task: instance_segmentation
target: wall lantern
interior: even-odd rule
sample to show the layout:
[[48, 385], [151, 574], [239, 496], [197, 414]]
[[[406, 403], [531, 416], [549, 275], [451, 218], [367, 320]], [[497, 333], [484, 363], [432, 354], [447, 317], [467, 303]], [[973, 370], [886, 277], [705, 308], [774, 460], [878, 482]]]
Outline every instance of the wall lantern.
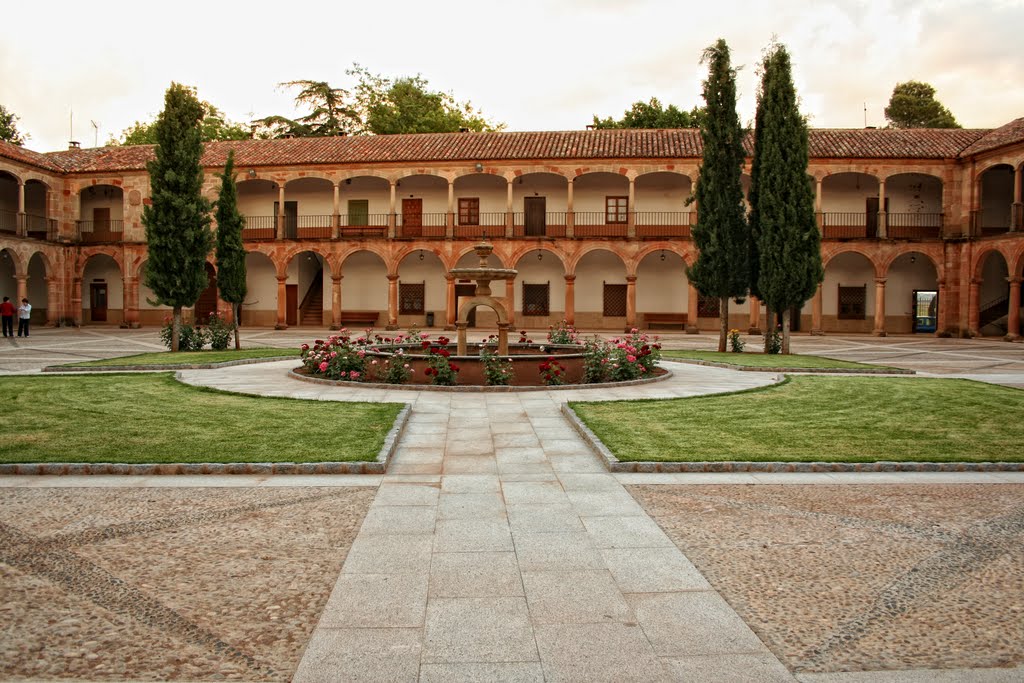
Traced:
[[482, 172], [484, 169], [484, 167], [482, 163], [476, 163], [475, 168], [478, 173]]
[[248, 177], [251, 179], [256, 178], [257, 173], [254, 169], [250, 169], [248, 172]]

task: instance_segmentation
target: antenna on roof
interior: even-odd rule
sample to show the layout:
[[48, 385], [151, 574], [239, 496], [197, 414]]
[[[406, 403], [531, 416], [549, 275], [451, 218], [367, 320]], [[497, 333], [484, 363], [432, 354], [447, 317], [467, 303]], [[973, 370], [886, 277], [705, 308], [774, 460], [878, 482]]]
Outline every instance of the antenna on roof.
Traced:
[[101, 124], [93, 120], [89, 120], [91, 124], [94, 129], [94, 147], [98, 147], [98, 132]]
[[864, 127], [867, 128], [867, 111], [866, 102], [863, 103], [864, 121]]

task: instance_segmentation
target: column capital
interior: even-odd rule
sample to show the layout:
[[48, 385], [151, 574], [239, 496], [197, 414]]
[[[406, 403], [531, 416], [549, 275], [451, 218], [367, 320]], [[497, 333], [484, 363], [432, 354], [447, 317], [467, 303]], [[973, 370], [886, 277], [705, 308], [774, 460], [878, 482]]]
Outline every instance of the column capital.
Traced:
[[979, 286], [982, 284], [982, 280], [978, 278], [971, 278], [968, 283], [972, 286]]
[[29, 275], [25, 274], [15, 274], [14, 279], [19, 282], [23, 282], [27, 281]]
[[574, 274], [566, 274], [564, 277], [566, 283], [569, 284], [573, 284], [577, 276]]
[[1019, 286], [1024, 279], [1018, 275], [1017, 277], [1010, 277], [1006, 278], [1008, 282], [1011, 286], [1015, 284]]
[[637, 279], [637, 275], [627, 275], [625, 279], [626, 279], [627, 283], [635, 283]]
[[336, 275], [334, 274], [331, 275], [333, 281], [341, 283], [340, 282], [344, 277], [343, 275], [339, 274]]
[[287, 275], [282, 276], [277, 274], [276, 279], [280, 285], [281, 284], [286, 283], [288, 279]]
[[884, 286], [886, 284], [887, 278], [883, 277], [876, 277], [875, 280], [876, 285], [880, 285]]
[[446, 273], [444, 277], [449, 282], [453, 282], [456, 280], [456, 276], [455, 276], [450, 273]]
[[385, 277], [391, 282], [397, 282], [400, 276], [397, 274], [389, 274]]

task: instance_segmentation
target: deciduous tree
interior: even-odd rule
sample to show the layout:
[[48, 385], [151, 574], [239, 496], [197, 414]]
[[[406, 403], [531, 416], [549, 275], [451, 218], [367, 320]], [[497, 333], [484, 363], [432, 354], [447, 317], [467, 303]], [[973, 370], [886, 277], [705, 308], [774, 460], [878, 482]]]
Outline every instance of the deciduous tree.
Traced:
[[8, 142], [19, 146], [23, 146], [28, 136], [20, 132], [17, 127], [19, 117], [8, 110], [2, 105], [0, 105], [0, 140]]
[[143, 207], [142, 221], [145, 226], [148, 246], [148, 259], [145, 274], [146, 285], [154, 292], [156, 304], [171, 306], [173, 310], [172, 337], [172, 351], [178, 351], [182, 307], [192, 307], [208, 284], [205, 262], [212, 245], [210, 203], [202, 195], [203, 170], [200, 162], [203, 150], [201, 138], [202, 105], [190, 88], [173, 82], [165, 96], [165, 106], [155, 122], [156, 137], [155, 158], [147, 164], [150, 180], [151, 203]]
[[242, 231], [244, 224], [244, 218], [239, 212], [237, 204], [237, 189], [234, 174], [234, 152], [230, 151], [221, 179], [221, 187], [216, 206], [217, 238], [216, 248], [217, 280], [221, 299], [231, 304], [233, 313], [235, 345], [236, 350], [240, 348], [240, 343], [238, 330], [242, 304], [247, 293], [246, 274], [246, 255], [242, 240]]
[[895, 86], [888, 105], [884, 110], [885, 116], [890, 126], [897, 128], [961, 128], [952, 113], [935, 98], [935, 88], [929, 84], [916, 81], [908, 81]]
[[699, 127], [700, 119], [704, 112], [703, 108], [695, 107], [688, 112], [678, 108], [672, 103], [666, 109], [657, 98], [652, 97], [648, 102], [638, 101], [633, 104], [630, 109], [626, 110], [622, 118], [618, 120], [608, 117], [601, 119], [597, 115], [593, 115], [593, 127], [600, 129], [629, 129], [638, 128], [651, 129], [692, 128]]
[[790, 353], [791, 308], [798, 307], [812, 297], [823, 278], [819, 233], [814, 210], [814, 193], [808, 177], [808, 136], [805, 118], [801, 115], [792, 78], [790, 56], [784, 46], [775, 43], [769, 49], [762, 64], [762, 78], [758, 95], [751, 201], [754, 205], [751, 217], [751, 231], [757, 238], [758, 265], [752, 267], [757, 277], [754, 289], [770, 311], [782, 313], [782, 353]]
[[[203, 117], [201, 123], [201, 138], [203, 142], [226, 140], [238, 140], [249, 139], [252, 134], [249, 126], [229, 121], [223, 112], [209, 102], [203, 101], [201, 105], [203, 109]], [[157, 140], [155, 128], [156, 122], [136, 122], [122, 132], [120, 138], [109, 138], [107, 145], [135, 145], [156, 144]]]
[[709, 64], [709, 74], [703, 85], [706, 113], [700, 128], [703, 145], [703, 158], [695, 193], [698, 204], [698, 222], [693, 228], [693, 238], [699, 250], [698, 258], [688, 273], [689, 279], [702, 294], [720, 298], [720, 326], [719, 351], [725, 351], [728, 334], [729, 299], [746, 295], [749, 284], [749, 232], [743, 200], [741, 174], [745, 156], [743, 145], [744, 132], [736, 110], [736, 71], [731, 65], [729, 48], [724, 40], [720, 39], [704, 51], [702, 62]]

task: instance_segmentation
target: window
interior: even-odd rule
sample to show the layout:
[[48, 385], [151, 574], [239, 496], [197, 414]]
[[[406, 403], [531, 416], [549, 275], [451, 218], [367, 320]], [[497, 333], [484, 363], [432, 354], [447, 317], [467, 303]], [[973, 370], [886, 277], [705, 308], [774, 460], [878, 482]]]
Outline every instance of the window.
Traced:
[[720, 300], [718, 297], [706, 296], [702, 294], [698, 294], [698, 317], [717, 318], [720, 316]]
[[522, 312], [523, 316], [549, 316], [549, 296], [550, 284], [531, 284], [523, 283], [522, 296], [523, 305]]
[[841, 285], [838, 288], [838, 319], [857, 320], [864, 320], [866, 315], [866, 285], [855, 287], [845, 287]]
[[461, 198], [458, 200], [459, 220], [459, 225], [479, 225], [479, 198]]
[[611, 284], [605, 283], [603, 290], [603, 315], [607, 317], [623, 317], [627, 315], [626, 310], [627, 284]]
[[624, 196], [608, 196], [606, 199], [606, 224], [623, 224], [627, 223], [628, 204], [628, 197]]
[[425, 310], [425, 283], [407, 283], [399, 282], [399, 314], [423, 314]]

